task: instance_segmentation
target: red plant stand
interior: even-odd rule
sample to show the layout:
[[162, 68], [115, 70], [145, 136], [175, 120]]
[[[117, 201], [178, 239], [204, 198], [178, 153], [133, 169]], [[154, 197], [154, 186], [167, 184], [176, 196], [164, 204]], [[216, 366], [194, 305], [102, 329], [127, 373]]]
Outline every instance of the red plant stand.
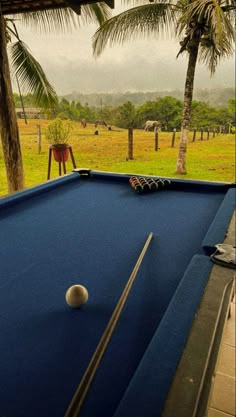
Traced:
[[[57, 159], [59, 171], [59, 176], [63, 175], [62, 174], [62, 166], [63, 168], [63, 173], [66, 174], [66, 162], [63, 150], [63, 147], [60, 152], [60, 150], [58, 151], [60, 155], [59, 156]], [[47, 177], [48, 181], [50, 179], [51, 165], [52, 155], [54, 147], [52, 144], [49, 148], [48, 168], [48, 173]], [[66, 149], [70, 151], [69, 152], [74, 169], [75, 167], [76, 169], [76, 165], [72, 149], [72, 147], [68, 145]]]

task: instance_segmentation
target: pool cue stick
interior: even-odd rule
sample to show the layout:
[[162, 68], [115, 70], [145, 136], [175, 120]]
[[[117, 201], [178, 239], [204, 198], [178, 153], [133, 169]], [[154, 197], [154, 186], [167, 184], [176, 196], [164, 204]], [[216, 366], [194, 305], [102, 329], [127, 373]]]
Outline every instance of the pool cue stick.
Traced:
[[64, 416], [65, 417], [78, 417], [80, 410], [94, 376], [98, 368], [104, 353], [110, 341], [112, 335], [120, 316], [133, 284], [143, 259], [153, 236], [152, 231], [149, 235], [132, 272], [122, 293], [105, 330], [90, 361], [90, 362], [74, 395]]

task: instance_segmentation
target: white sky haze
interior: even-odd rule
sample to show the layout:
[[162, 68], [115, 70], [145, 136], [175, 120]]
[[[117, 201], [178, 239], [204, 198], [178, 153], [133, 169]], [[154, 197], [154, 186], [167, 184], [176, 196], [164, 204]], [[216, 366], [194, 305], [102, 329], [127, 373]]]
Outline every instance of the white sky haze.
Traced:
[[[107, 47], [101, 56], [95, 60], [92, 53], [92, 37], [96, 30], [96, 25], [86, 25], [71, 33], [56, 35], [44, 35], [36, 33], [29, 29], [22, 27], [18, 24], [19, 33], [22, 39], [29, 47], [44, 69], [49, 79], [59, 95], [67, 94], [76, 91], [81, 93], [102, 92], [149, 91], [155, 91], [179, 89], [183, 89], [184, 85], [187, 65], [187, 59], [185, 55], [175, 59], [179, 49], [177, 40], [165, 39], [158, 40], [151, 38], [127, 42], [122, 46]], [[235, 71], [234, 57], [220, 64], [214, 77], [210, 78], [209, 73], [204, 66], [198, 64], [196, 73], [195, 88], [234, 87]], [[114, 8], [113, 14], [117, 13], [121, 8]]]

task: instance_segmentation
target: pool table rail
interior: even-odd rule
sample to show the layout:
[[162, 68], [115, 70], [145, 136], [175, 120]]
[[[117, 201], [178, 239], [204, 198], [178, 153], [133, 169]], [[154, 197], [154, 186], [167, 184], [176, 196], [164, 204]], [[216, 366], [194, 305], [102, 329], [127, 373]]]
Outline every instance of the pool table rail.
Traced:
[[206, 412], [210, 393], [211, 385], [224, 326], [229, 314], [230, 303], [235, 291], [235, 280], [234, 271], [217, 265], [214, 265], [206, 288], [190, 332], [173, 380], [160, 417], [202, 417]]
[[[220, 243], [223, 243], [226, 237], [229, 232], [229, 226], [235, 210], [236, 194], [236, 188], [230, 188], [227, 192], [214, 218], [202, 243], [202, 247], [207, 255], [212, 255], [215, 250], [215, 246]], [[235, 243], [235, 238], [234, 240], [231, 244]], [[233, 224], [231, 228], [232, 230]]]
[[178, 190], [196, 190], [198, 189], [202, 191], [203, 189], [207, 192], [210, 190], [214, 191], [218, 190], [224, 192], [231, 188], [236, 188], [236, 184], [229, 182], [210, 181], [202, 180], [180, 179], [176, 178], [151, 175], [123, 173], [110, 172], [102, 171], [97, 171], [87, 168], [77, 168], [72, 171], [78, 174], [81, 178], [96, 179], [102, 180], [103, 178], [107, 180], [109, 174], [109, 180], [116, 182], [128, 182], [131, 176], [135, 176], [139, 177], [159, 179], [169, 179], [171, 182], [169, 189]]
[[[76, 168], [70, 173], [58, 178], [49, 180], [41, 184], [14, 193], [6, 196], [0, 199], [0, 211], [8, 208], [26, 200], [50, 191], [56, 188], [64, 186], [71, 182], [88, 179], [99, 180], [103, 179], [107, 181], [129, 183], [129, 179], [133, 174], [123, 174], [111, 172], [99, 171], [94, 171], [88, 168]], [[211, 182], [207, 181], [185, 180], [167, 177], [171, 182], [169, 189], [178, 190], [199, 190], [207, 192], [212, 191], [212, 192], [219, 191], [226, 192], [228, 189], [236, 187], [235, 183], [223, 182]], [[144, 176], [142, 177], [159, 179], [164, 177], [156, 176], [141, 175]], [[142, 176], [137, 174], [138, 177]]]
[[[211, 386], [213, 376], [220, 344], [225, 324], [229, 316], [230, 310], [230, 303], [235, 293], [235, 270], [225, 267], [214, 264], [207, 285], [185, 346], [167, 397], [165, 403], [161, 417], [201, 417], [205, 414], [207, 409]], [[236, 214], [234, 210], [224, 241], [225, 244], [236, 245], [236, 232], [235, 228]], [[214, 219], [213, 225], [217, 224]]]

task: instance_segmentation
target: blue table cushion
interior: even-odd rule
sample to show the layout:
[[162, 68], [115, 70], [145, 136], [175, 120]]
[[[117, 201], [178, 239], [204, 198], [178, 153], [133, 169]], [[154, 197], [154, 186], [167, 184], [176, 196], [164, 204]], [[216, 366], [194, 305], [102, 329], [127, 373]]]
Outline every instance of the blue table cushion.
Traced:
[[150, 417], [159, 417], [161, 413], [171, 382], [179, 361], [182, 352], [187, 340], [196, 311], [199, 305], [212, 268], [212, 263], [208, 257], [201, 255], [195, 255], [192, 259], [170, 303], [168, 308], [149, 345], [136, 371], [127, 388], [125, 393], [113, 417], [143, 417], [147, 415]]
[[210, 255], [214, 253], [215, 249], [215, 245], [223, 242], [225, 238], [225, 233], [228, 228], [231, 219], [235, 208], [236, 196], [236, 188], [230, 188], [227, 192], [222, 203], [219, 208], [215, 216], [202, 243], [202, 246], [206, 254]]

